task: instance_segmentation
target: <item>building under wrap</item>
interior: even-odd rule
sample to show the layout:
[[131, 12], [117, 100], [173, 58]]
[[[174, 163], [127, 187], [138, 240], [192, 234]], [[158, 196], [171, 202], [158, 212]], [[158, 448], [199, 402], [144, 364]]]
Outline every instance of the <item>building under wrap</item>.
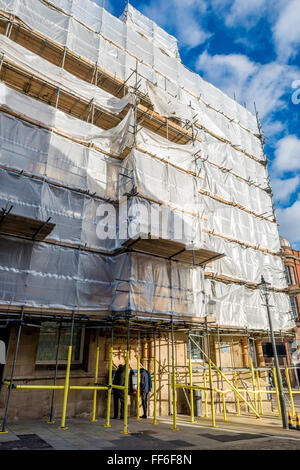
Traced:
[[[0, 0], [0, 208], [0, 315], [7, 326], [3, 337], [8, 347], [8, 367], [13, 358], [20, 313], [37, 324], [25, 327], [14, 374], [15, 383], [51, 382], [51, 366], [59, 363], [57, 380], [63, 380], [66, 357], [67, 331], [63, 335], [66, 343], [59, 345], [50, 324], [67, 326], [73, 312], [76, 321], [74, 362], [71, 375], [78, 385], [89, 383], [93, 374], [96, 344], [100, 345], [105, 366], [99, 377], [106, 384], [110, 337], [104, 325], [117, 326], [115, 365], [123, 360], [122, 351], [126, 348], [124, 318], [133, 324], [131, 368], [136, 368], [136, 350], [152, 373], [157, 344], [152, 341], [153, 328], [161, 327], [163, 357], [171, 363], [169, 333], [164, 325], [171, 323], [186, 329], [178, 331], [178, 363], [186, 364], [187, 352], [181, 345], [187, 331], [196, 330], [200, 344], [219, 366], [247, 368], [254, 350], [256, 366], [264, 364], [260, 345], [269, 328], [264, 300], [259, 287], [262, 274], [270, 284], [268, 292], [274, 328], [278, 334], [288, 335], [294, 329], [281, 250], [260, 126], [256, 116], [182, 64], [176, 40], [128, 4], [120, 20], [90, 0]], [[48, 391], [41, 392], [45, 400], [34, 410], [25, 409], [21, 391], [15, 393], [11, 401], [12, 417], [47, 415]], [[70, 398], [70, 415], [88, 412], [92, 397], [88, 391]], [[194, 359], [205, 372], [206, 356], [194, 352]], [[165, 397], [170, 395], [170, 375], [165, 375]], [[99, 414], [103, 413], [106, 398], [104, 393], [99, 402]], [[161, 409], [162, 414], [170, 411], [167, 398]]]

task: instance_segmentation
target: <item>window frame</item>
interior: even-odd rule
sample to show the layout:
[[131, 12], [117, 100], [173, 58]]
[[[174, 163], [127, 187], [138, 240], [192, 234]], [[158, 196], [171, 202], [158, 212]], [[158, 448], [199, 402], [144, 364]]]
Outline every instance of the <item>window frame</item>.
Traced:
[[297, 297], [299, 296], [291, 296], [290, 299], [291, 308], [293, 313], [293, 317], [294, 319], [298, 318], [299, 314], [299, 311], [297, 301]]
[[[71, 359], [71, 365], [79, 366], [83, 364], [84, 347], [85, 341], [85, 328], [83, 325], [82, 327], [79, 326], [74, 328], [81, 328], [80, 348], [79, 351], [79, 359], [75, 360]], [[37, 358], [39, 346], [40, 337], [39, 337], [36, 355], [35, 365], [38, 366], [51, 366], [56, 365], [56, 360], [37, 360]], [[67, 365], [68, 362], [67, 359], [65, 360], [58, 359], [57, 363], [60, 365]], [[55, 350], [55, 355], [56, 353], [56, 348]]]
[[294, 267], [295, 266], [289, 266], [290, 274], [291, 281], [291, 285], [297, 285], [297, 281], [296, 274]]
[[[197, 342], [198, 341], [194, 338], [196, 337], [201, 339], [201, 344], [199, 345], [204, 351], [205, 343], [204, 345], [205, 340], [204, 335], [202, 331], [199, 331], [198, 335], [195, 331], [193, 332], [190, 333], [191, 338], [193, 336], [194, 341]], [[190, 339], [191, 347], [191, 352], [190, 350], [191, 356], [191, 362], [197, 363], [201, 363], [203, 364], [205, 362], [204, 355], [199, 349], [197, 349], [201, 355], [201, 358], [193, 358], [192, 354], [193, 348], [192, 349], [193, 341], [191, 340]], [[193, 347], [196, 348], [195, 344]]]

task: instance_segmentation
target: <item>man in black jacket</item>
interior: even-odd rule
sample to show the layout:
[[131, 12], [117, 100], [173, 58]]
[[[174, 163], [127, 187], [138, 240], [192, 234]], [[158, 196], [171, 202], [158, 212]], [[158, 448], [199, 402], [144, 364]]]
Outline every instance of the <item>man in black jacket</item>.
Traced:
[[142, 417], [144, 419], [148, 418], [147, 417], [147, 407], [148, 393], [151, 392], [152, 385], [151, 380], [151, 376], [149, 372], [145, 369], [141, 369], [140, 372], [140, 389], [141, 393], [143, 410], [144, 413]]
[[[117, 419], [118, 418], [119, 410], [119, 399], [120, 401], [120, 419], [124, 419], [124, 390], [114, 389], [113, 387], [114, 405], [114, 414], [113, 419]], [[124, 386], [125, 384], [125, 380], [126, 366], [124, 365], [119, 365], [119, 366], [116, 372], [113, 380], [113, 384], [116, 385]]]

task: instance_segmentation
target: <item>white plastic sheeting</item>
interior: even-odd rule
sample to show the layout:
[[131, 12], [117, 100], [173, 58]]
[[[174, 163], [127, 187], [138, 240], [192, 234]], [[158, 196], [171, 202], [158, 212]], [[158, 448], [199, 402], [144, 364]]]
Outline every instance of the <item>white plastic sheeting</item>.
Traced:
[[57, 224], [47, 239], [76, 245], [81, 245], [88, 248], [100, 250], [104, 252], [109, 252], [115, 250], [119, 245], [116, 238], [110, 239], [101, 239], [97, 235], [99, 229], [98, 224], [102, 223], [105, 204], [103, 201], [95, 199], [89, 196], [52, 185], [47, 182], [27, 177], [0, 169], [0, 206], [9, 208], [13, 204], [12, 213], [23, 216], [43, 221], [48, 220], [51, 216], [51, 222]]
[[116, 293], [112, 309], [131, 309], [138, 312], [159, 313], [179, 315], [203, 317], [205, 315], [204, 302], [204, 283], [203, 270], [182, 263], [172, 262], [157, 258], [152, 258], [143, 254], [134, 253], [117, 256], [112, 262], [115, 267], [115, 275], [114, 273]]
[[161, 28], [154, 22], [142, 14], [128, 3], [125, 8], [123, 15], [121, 16], [121, 20], [125, 22], [132, 29], [148, 39], [157, 47], [163, 49], [165, 53], [174, 58], [179, 58], [179, 53], [178, 48], [177, 39], [169, 34]]
[[4, 36], [0, 36], [0, 54], [18, 66], [45, 81], [69, 93], [77, 96], [88, 102], [92, 102], [97, 106], [110, 113], [117, 114], [121, 113], [128, 104], [134, 104], [135, 97], [129, 94], [120, 99], [115, 97], [98, 87], [76, 77], [70, 73], [33, 53]]
[[131, 147], [133, 143], [133, 110], [131, 109], [120, 123], [115, 127], [109, 130], [105, 131], [94, 125], [68, 115], [61, 111], [44, 103], [38, 101], [14, 90], [1, 83], [0, 86], [0, 104], [5, 107], [46, 127], [56, 129], [75, 139], [90, 143], [101, 144], [101, 149], [113, 155], [120, 155], [123, 151], [125, 147]]
[[112, 274], [109, 264], [109, 259], [102, 255], [44, 243], [36, 243], [11, 237], [0, 236], [0, 243], [1, 247], [0, 254], [0, 300], [2, 304], [27, 305], [35, 307], [60, 308], [72, 308], [100, 310], [106, 311], [110, 309], [112, 293]]
[[[114, 284], [115, 294], [112, 309], [117, 310], [126, 310], [131, 309], [138, 312], [157, 313], [194, 316], [203, 318], [207, 313], [206, 305], [210, 299], [216, 301], [215, 312], [217, 324], [263, 330], [268, 330], [269, 326], [265, 304], [265, 300], [259, 290], [251, 290], [242, 285], [227, 284], [208, 279], [204, 281], [203, 269], [189, 266], [183, 263], [171, 262], [157, 258], [152, 258], [143, 254], [132, 253], [120, 255], [112, 260], [112, 264], [114, 272]], [[289, 299], [285, 294], [271, 292], [269, 301], [272, 306], [272, 316], [275, 330], [283, 330], [292, 328], [294, 324], [291, 318]]]
[[241, 177], [247, 182], [257, 185], [264, 189], [268, 188], [268, 175], [265, 167], [251, 158], [236, 150], [228, 144], [220, 141], [210, 136], [208, 137], [204, 133], [200, 135], [202, 142], [197, 141], [183, 145], [174, 143], [164, 138], [145, 128], [139, 128], [136, 140], [138, 147], [184, 170], [199, 174], [203, 169], [204, 165], [198, 155], [207, 161], [207, 165], [212, 163], [233, 175]]
[[[128, 204], [129, 237], [149, 233], [149, 226], [165, 238], [223, 253], [225, 257], [208, 265], [205, 272], [237, 279], [243, 282], [260, 282], [261, 273], [276, 288], [286, 288], [282, 258], [221, 238], [217, 234], [262, 248], [280, 250], [276, 225], [232, 206], [226, 205], [198, 192], [202, 190], [258, 213], [272, 216], [271, 197], [256, 185], [266, 189], [269, 183], [266, 168], [232, 147], [237, 146], [260, 160], [264, 160], [255, 117], [235, 102], [182, 65], [178, 57], [176, 41], [129, 6], [120, 21], [89, 0], [52, 0], [61, 12], [43, 0], [0, 0], [0, 8], [19, 16], [27, 25], [124, 80], [137, 68], [142, 77], [141, 91], [148, 91], [155, 109], [163, 115], [192, 120], [228, 143], [199, 130], [202, 141], [183, 145], [174, 144], [145, 129], [138, 129], [137, 144], [140, 149], [155, 155], [169, 165], [134, 149], [122, 164], [104, 154], [51, 132], [56, 130], [83, 143], [96, 143], [103, 151], [119, 156], [125, 147], [133, 146], [132, 111], [113, 129], [105, 131], [32, 99], [0, 84], [0, 103], [17, 113], [47, 127], [50, 131], [5, 115], [0, 117], [0, 165], [7, 168], [0, 171], [0, 202], [5, 208], [13, 203], [13, 212], [41, 220], [51, 217], [56, 226], [49, 238], [57, 242], [110, 252], [121, 245], [120, 240], [98, 237], [97, 227], [103, 229], [106, 222], [100, 209], [105, 204], [93, 195], [115, 200], [124, 194], [131, 194]], [[1, 238], [0, 263], [0, 296], [2, 303], [23, 304], [51, 308], [73, 308], [109, 311], [130, 309], [140, 312], [203, 316], [208, 298], [216, 300], [216, 323], [259, 329], [268, 329], [264, 302], [258, 290], [204, 279], [204, 269], [145, 255], [132, 253], [111, 256], [45, 243], [35, 243], [5, 236]], [[11, 61], [42, 75], [56, 86], [64, 88], [112, 112], [119, 113], [131, 100], [130, 96], [121, 101], [70, 75], [2, 37], [0, 49]], [[275, 330], [293, 327], [289, 314], [290, 307], [287, 294], [271, 293]], [[9, 172], [8, 167], [46, 178], [41, 180]], [[181, 240], [175, 228], [177, 218], [185, 221]], [[165, 211], [164, 226], [157, 217], [158, 210]], [[231, 171], [221, 172], [212, 163]], [[59, 183], [71, 189], [54, 186], [51, 182]], [[206, 163], [196, 156], [209, 157]], [[203, 228], [213, 231], [215, 235], [206, 233]], [[78, 190], [96, 194], [81, 194]]]
[[89, 192], [105, 199], [117, 201], [118, 197], [118, 181], [121, 162], [100, 152], [65, 138], [55, 133], [23, 121], [7, 114], [0, 113], [0, 165], [7, 168], [24, 171], [32, 175], [46, 178], [48, 180], [71, 188]]
[[[206, 290], [210, 299], [216, 300], [216, 315], [217, 323], [221, 325], [227, 325], [239, 327], [245, 327], [260, 330], [269, 330], [269, 324], [265, 304], [265, 300], [259, 290], [252, 290], [248, 289], [244, 286], [235, 286], [213, 281], [206, 280]], [[272, 305], [271, 310], [273, 326], [274, 330], [286, 330], [294, 327], [294, 323], [291, 316], [289, 299], [286, 294], [271, 292], [269, 296], [270, 305]]]
[[[136, 66], [136, 57], [139, 62], [138, 66], [139, 72], [143, 78], [140, 85], [142, 91], [147, 92], [147, 80], [165, 90], [184, 104], [189, 104], [193, 98], [190, 93], [195, 95], [218, 111], [221, 119], [225, 116], [253, 132], [258, 133], [256, 118], [248, 111], [198, 75], [184, 67], [177, 58], [166, 55], [175, 52], [168, 36], [157, 44], [145, 26], [143, 36], [138, 31], [141, 14], [130, 7], [130, 15], [125, 15], [126, 23], [112, 16], [102, 8], [89, 0], [53, 0], [52, 4], [56, 5], [65, 11], [53, 9], [47, 1], [37, 0], [0, 0], [0, 8], [16, 15], [29, 26], [81, 56], [99, 65], [108, 70], [122, 80], [126, 80]], [[161, 47], [163, 41], [166, 45]]]
[[[136, 150], [132, 150], [130, 155], [125, 159], [120, 179], [120, 195], [137, 193], [152, 201], [192, 214], [197, 218], [203, 219], [201, 226], [224, 236], [263, 248], [267, 248], [276, 252], [280, 250], [280, 242], [276, 223], [257, 217], [236, 207], [220, 202], [207, 195], [198, 193], [200, 188], [210, 189], [212, 195], [217, 194], [232, 202], [240, 202], [245, 208], [256, 209], [258, 214], [272, 210], [270, 197], [265, 192], [238, 180], [227, 173], [223, 174], [220, 170], [214, 169], [212, 176], [209, 169], [203, 177], [197, 177], [183, 171]], [[205, 183], [208, 178], [210, 186]], [[254, 206], [257, 200], [258, 207]]]

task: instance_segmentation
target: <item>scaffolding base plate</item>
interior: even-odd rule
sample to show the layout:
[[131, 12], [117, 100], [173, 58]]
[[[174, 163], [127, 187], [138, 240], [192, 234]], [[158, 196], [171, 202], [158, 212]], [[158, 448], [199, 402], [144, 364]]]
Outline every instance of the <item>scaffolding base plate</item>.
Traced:
[[109, 424], [104, 424], [103, 427], [108, 428], [113, 427]]

